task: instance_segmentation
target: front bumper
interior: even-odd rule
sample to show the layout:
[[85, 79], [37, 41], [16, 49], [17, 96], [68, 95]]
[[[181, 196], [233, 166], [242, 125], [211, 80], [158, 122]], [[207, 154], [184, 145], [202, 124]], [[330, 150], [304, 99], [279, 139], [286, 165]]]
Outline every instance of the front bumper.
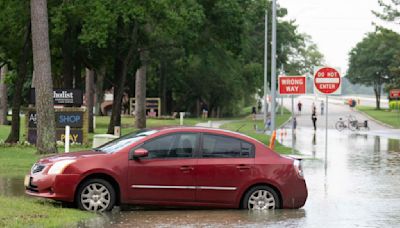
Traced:
[[77, 186], [79, 179], [79, 174], [70, 174], [48, 175], [43, 174], [39, 173], [41, 174], [27, 175], [25, 182], [26, 194], [31, 196], [40, 197], [68, 202], [73, 202], [74, 200], [75, 190]]

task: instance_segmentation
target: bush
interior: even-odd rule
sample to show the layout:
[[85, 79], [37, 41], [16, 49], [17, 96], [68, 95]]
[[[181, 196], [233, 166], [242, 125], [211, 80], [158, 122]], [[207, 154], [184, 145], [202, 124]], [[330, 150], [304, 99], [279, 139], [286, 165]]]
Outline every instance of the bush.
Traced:
[[400, 108], [400, 101], [390, 101], [389, 104], [389, 109], [392, 110], [399, 110]]

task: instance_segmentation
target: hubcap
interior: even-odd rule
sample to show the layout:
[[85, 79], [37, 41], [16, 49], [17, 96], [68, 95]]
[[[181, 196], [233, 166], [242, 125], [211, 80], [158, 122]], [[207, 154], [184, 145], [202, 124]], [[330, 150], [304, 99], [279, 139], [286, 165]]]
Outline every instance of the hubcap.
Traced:
[[103, 185], [99, 183], [93, 183], [88, 185], [87, 185], [82, 192], [81, 195], [80, 199], [83, 206], [86, 210], [91, 211], [97, 211], [101, 212], [103, 211], [109, 206], [110, 202], [110, 193], [108, 189]]
[[254, 192], [253, 192], [250, 197], [248, 203], [248, 208], [254, 210], [260, 210], [275, 209], [276, 205], [275, 199], [274, 198], [270, 191], [264, 190], [258, 190]]

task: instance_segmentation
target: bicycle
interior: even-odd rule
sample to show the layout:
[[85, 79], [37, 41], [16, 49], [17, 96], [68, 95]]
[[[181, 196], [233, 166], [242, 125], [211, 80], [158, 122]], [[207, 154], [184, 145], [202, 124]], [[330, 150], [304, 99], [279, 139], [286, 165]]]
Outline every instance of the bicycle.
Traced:
[[[358, 122], [356, 118], [354, 116], [350, 115], [347, 116], [347, 121], [346, 121], [342, 119], [344, 118], [338, 118], [340, 119], [336, 122], [335, 127], [338, 131], [341, 131], [345, 129], [345, 128], [349, 128], [352, 132], [353, 131], [357, 130], [357, 126], [358, 126], [357, 122]], [[347, 122], [347, 125], [346, 123]]]

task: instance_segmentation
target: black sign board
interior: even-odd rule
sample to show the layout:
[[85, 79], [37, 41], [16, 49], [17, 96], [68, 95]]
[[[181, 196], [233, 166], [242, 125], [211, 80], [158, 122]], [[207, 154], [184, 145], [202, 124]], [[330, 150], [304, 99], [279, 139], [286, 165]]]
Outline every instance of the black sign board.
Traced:
[[[72, 112], [68, 112], [62, 111], [61, 112], [57, 111], [55, 114], [56, 118], [56, 127], [59, 128], [63, 128], [68, 125], [72, 128], [82, 128], [83, 126], [83, 112], [76, 111]], [[28, 114], [28, 127], [31, 128], [36, 128], [37, 126], [37, 120], [36, 111], [29, 111]]]
[[[78, 143], [82, 144], [83, 142], [83, 133], [82, 129], [71, 129], [70, 132], [70, 143]], [[28, 129], [28, 142], [32, 144], [36, 144], [37, 136], [37, 130], [35, 129]], [[56, 132], [56, 140], [64, 142], [65, 140], [65, 130], [61, 129], [57, 129]]]
[[[54, 89], [53, 92], [53, 96], [54, 104], [57, 105], [79, 106], [83, 105], [83, 91], [79, 89]], [[31, 87], [30, 94], [30, 104], [35, 104], [35, 89]]]

